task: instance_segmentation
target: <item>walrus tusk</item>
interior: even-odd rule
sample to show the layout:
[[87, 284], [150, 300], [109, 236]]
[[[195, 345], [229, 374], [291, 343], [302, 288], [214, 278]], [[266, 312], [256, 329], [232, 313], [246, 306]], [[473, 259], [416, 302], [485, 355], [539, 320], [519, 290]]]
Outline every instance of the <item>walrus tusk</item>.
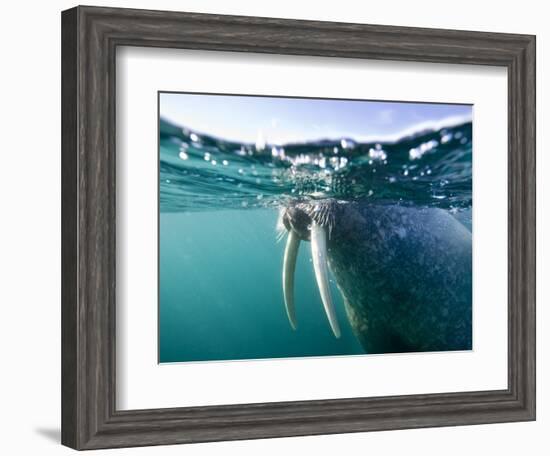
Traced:
[[283, 285], [283, 291], [285, 306], [288, 318], [292, 328], [295, 330], [297, 326], [295, 313], [294, 296], [294, 279], [296, 263], [300, 242], [298, 235], [291, 230], [288, 234], [284, 255], [282, 279]]
[[333, 304], [329, 286], [327, 258], [327, 247], [326, 230], [322, 227], [313, 222], [311, 229], [311, 250], [315, 274], [322, 301], [332, 330], [337, 339], [341, 335]]

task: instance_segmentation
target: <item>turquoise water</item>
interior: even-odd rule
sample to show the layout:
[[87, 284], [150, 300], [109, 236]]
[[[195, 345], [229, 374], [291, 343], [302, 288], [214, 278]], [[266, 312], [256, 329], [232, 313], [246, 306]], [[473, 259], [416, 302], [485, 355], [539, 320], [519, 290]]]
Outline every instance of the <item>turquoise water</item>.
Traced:
[[359, 144], [348, 138], [277, 147], [260, 144], [239, 144], [204, 135], [160, 120], [159, 320], [159, 362], [201, 361], [360, 354], [364, 352], [351, 331], [338, 290], [332, 282], [334, 303], [342, 331], [340, 340], [333, 336], [322, 306], [312, 267], [308, 243], [301, 249], [296, 270], [295, 297], [298, 326], [296, 332], [291, 329], [285, 312], [281, 281], [284, 241], [278, 241], [277, 222], [279, 208], [288, 201], [297, 198], [328, 198], [377, 201], [381, 203], [440, 207], [447, 210], [471, 229], [472, 123], [435, 131], [424, 131], [389, 144]]
[[227, 210], [188, 213], [162, 213], [160, 224], [160, 358], [161, 362], [285, 357], [354, 354], [363, 353], [347, 322], [339, 294], [334, 287], [333, 293], [343, 332], [341, 339], [334, 339], [321, 304], [307, 249], [302, 250], [296, 272], [296, 294], [298, 329], [293, 332], [287, 319], [282, 293], [281, 276], [284, 242], [276, 242], [275, 226], [278, 213], [269, 209]]

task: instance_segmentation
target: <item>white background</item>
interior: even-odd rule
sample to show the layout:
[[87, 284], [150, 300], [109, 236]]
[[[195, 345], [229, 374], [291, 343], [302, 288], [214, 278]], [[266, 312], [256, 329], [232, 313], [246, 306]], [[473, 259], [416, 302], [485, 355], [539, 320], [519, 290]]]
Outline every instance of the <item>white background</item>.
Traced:
[[[73, 6], [69, 1], [12, 3], [3, 9], [3, 25], [0, 30], [2, 47], [2, 118], [0, 168], [1, 201], [3, 213], [0, 228], [1, 302], [4, 313], [0, 325], [2, 372], [0, 379], [0, 411], [2, 435], [2, 452], [8, 454], [69, 454], [70, 450], [58, 446], [60, 413], [60, 69], [60, 10]], [[550, 316], [544, 304], [550, 298], [547, 278], [550, 271], [550, 250], [543, 233], [550, 229], [548, 200], [550, 187], [543, 179], [550, 171], [550, 159], [543, 152], [550, 147], [550, 133], [544, 130], [550, 105], [550, 93], [543, 82], [550, 80], [548, 44], [550, 36], [544, 2], [529, 0], [521, 2], [484, 2], [466, 0], [444, 5], [437, 1], [362, 2], [341, 0], [337, 2], [301, 2], [280, 0], [276, 2], [230, 1], [101, 1], [101, 5], [166, 9], [235, 14], [478, 30], [537, 34], [537, 52], [538, 232], [538, 422], [299, 438], [118, 450], [104, 454], [214, 454], [303, 453], [330, 454], [346, 452], [380, 454], [460, 455], [484, 452], [505, 455], [522, 453], [547, 455], [549, 445], [550, 397], [547, 392], [550, 342], [548, 331]]]
[[[465, 391], [506, 389], [507, 383], [507, 85], [506, 70], [502, 68], [288, 56], [153, 49], [123, 48], [118, 51], [117, 64], [117, 407], [123, 409], [162, 408], [180, 406], [245, 403]], [[157, 140], [157, 92], [159, 88], [170, 91], [185, 90], [208, 92], [314, 96], [409, 101], [439, 101], [473, 104], [473, 200], [473, 351], [446, 353], [423, 353], [377, 356], [354, 356], [196, 363], [157, 364]], [[407, 382], [401, 381], [406, 372]]]

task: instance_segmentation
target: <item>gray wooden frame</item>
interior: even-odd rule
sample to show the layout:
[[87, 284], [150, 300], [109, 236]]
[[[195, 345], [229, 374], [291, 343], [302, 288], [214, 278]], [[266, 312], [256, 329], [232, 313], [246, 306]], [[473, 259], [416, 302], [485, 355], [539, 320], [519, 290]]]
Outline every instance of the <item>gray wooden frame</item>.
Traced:
[[[62, 443], [77, 449], [86, 449], [242, 439], [533, 420], [535, 416], [535, 36], [382, 26], [90, 7], [78, 7], [62, 12]], [[323, 56], [503, 66], [508, 70], [509, 103], [508, 202], [509, 262], [508, 269], [508, 388], [504, 390], [238, 405], [120, 411], [115, 406], [115, 100], [115, 49], [120, 45]]]

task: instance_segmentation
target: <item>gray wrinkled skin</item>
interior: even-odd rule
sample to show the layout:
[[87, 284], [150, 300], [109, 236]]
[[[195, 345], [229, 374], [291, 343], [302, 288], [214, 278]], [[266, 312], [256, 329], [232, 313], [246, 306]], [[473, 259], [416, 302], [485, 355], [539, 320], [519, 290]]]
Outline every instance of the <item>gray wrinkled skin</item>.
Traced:
[[329, 264], [344, 299], [348, 317], [355, 333], [367, 353], [427, 351], [468, 350], [472, 348], [472, 267], [471, 232], [446, 211], [440, 209], [374, 205], [365, 203], [330, 203], [332, 223], [328, 245]]

